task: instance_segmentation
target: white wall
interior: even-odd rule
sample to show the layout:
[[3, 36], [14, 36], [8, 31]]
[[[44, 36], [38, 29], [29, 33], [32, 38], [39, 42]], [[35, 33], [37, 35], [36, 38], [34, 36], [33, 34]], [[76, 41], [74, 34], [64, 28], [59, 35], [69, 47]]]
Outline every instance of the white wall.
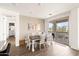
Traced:
[[74, 8], [76, 9], [72, 9], [69, 17], [69, 43], [72, 49], [73, 48], [79, 50], [79, 45], [78, 42], [79, 44], [78, 40], [79, 42], [78, 35], [78, 22], [79, 24], [78, 20], [79, 16], [78, 12], [79, 12], [78, 8]]
[[16, 36], [15, 42], [16, 46], [19, 46], [20, 34], [20, 20], [19, 22], [20, 18], [19, 20], [19, 15], [16, 16], [15, 27], [15, 38]]
[[7, 28], [6, 24], [7, 26], [7, 18], [5, 16], [1, 15], [0, 16], [0, 41], [6, 41], [7, 34], [6, 30]]
[[29, 33], [27, 32], [34, 33], [38, 31], [34, 30], [28, 30], [28, 24], [33, 24], [31, 25], [35, 24], [39, 24], [40, 26], [40, 31], [43, 32], [44, 32], [45, 24], [44, 25], [44, 20], [39, 19], [31, 17], [24, 16], [20, 15], [20, 40], [24, 39], [25, 34]]
[[79, 49], [79, 9], [78, 7], [78, 11], [77, 14], [78, 12], [77, 16], [78, 14], [77, 18], [78, 17], [77, 21], [78, 19], [77, 23], [78, 29], [77, 28], [78, 32], [77, 30], [78, 35], [77, 33], [78, 43], [78, 51]]

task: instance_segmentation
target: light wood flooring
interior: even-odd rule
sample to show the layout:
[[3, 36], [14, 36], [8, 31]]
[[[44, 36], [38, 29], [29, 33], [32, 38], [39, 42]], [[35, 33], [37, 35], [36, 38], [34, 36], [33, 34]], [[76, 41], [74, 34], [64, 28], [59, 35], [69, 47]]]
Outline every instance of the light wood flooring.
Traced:
[[47, 47], [42, 47], [41, 51], [39, 48], [34, 51], [36, 52], [32, 52], [30, 49], [30, 51], [25, 47], [16, 47], [15, 44], [15, 38], [11, 37], [7, 40], [11, 43], [10, 56], [78, 56], [79, 55], [79, 51], [77, 51], [73, 49], [72, 49], [68, 46], [55, 42], [54, 41], [52, 45], [48, 45]]

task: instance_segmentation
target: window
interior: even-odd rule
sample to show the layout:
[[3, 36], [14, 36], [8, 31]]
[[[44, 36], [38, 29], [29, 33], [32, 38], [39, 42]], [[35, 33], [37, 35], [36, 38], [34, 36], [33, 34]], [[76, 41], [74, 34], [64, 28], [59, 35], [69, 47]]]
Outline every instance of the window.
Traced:
[[56, 29], [57, 32], [68, 32], [68, 22], [59, 22], [61, 23], [57, 23], [56, 26], [57, 26]]
[[49, 23], [48, 26], [48, 32], [52, 32], [53, 30], [53, 23]]

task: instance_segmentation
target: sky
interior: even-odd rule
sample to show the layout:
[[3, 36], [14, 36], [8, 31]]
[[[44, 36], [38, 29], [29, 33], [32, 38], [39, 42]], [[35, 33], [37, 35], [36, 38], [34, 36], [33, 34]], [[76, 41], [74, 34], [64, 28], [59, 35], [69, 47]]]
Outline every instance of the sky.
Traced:
[[58, 28], [59, 27], [68, 26], [68, 22], [64, 22], [60, 23], [57, 23]]
[[[57, 27], [59, 27], [68, 26], [68, 22], [64, 22], [60, 23], [57, 23]], [[49, 28], [52, 28], [53, 26], [53, 24], [51, 23], [49, 23]]]

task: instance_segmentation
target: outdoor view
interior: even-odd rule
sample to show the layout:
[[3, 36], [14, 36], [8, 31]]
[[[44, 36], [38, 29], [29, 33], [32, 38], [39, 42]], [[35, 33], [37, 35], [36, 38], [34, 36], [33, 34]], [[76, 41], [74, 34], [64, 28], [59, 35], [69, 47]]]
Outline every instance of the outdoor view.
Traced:
[[49, 23], [49, 27], [48, 32], [53, 32], [53, 23]]
[[68, 32], [68, 22], [59, 22], [61, 23], [57, 23], [56, 26], [57, 26], [56, 29], [57, 32]]
[[[56, 32], [68, 32], [68, 22], [58, 22], [60, 23], [56, 23]], [[48, 32], [53, 32], [53, 27], [54, 27], [53, 23], [49, 23], [49, 27]]]

